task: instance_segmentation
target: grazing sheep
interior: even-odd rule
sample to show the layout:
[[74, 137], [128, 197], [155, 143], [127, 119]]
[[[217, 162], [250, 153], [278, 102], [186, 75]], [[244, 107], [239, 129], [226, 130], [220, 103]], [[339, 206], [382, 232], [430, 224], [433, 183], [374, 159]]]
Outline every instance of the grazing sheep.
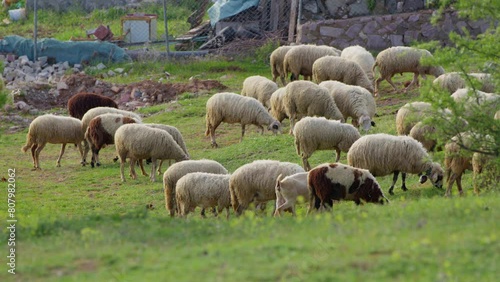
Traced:
[[271, 95], [270, 102], [270, 111], [269, 111], [272, 116], [281, 123], [284, 119], [288, 117], [285, 110], [283, 102], [283, 97], [286, 91], [286, 87], [282, 87], [278, 89]]
[[291, 74], [290, 81], [299, 80], [299, 75], [303, 75], [305, 79], [310, 79], [313, 73], [312, 68], [314, 62], [321, 57], [330, 55], [333, 56], [339, 56], [341, 51], [333, 47], [327, 46], [305, 45], [300, 45], [294, 47], [287, 52], [284, 58], [283, 63], [283, 71], [286, 77], [290, 72]]
[[493, 93], [488, 93], [476, 90], [477, 91], [467, 88], [460, 88], [454, 92], [451, 96], [456, 103], [463, 103], [465, 111], [463, 115], [465, 116], [469, 116], [473, 115], [474, 109], [486, 112], [496, 113], [500, 107], [500, 95]]
[[[145, 124], [145, 125], [152, 128], [154, 128], [161, 129], [167, 131], [173, 138], [185, 153], [189, 159], [190, 156], [187, 149], [184, 139], [181, 133], [176, 127], [170, 125], [151, 123]], [[158, 175], [162, 174], [161, 173], [161, 169], [163, 162], [163, 160], [161, 160], [158, 166]], [[169, 159], [169, 165], [171, 164]], [[142, 165], [141, 163], [141, 168], [143, 169]], [[144, 175], [144, 170], [143, 173]]]
[[91, 93], [81, 92], [71, 97], [68, 101], [67, 104], [69, 115], [78, 119], [82, 119], [85, 113], [92, 108], [99, 107], [107, 107], [118, 108], [118, 106], [114, 100], [108, 97], [102, 95]]
[[452, 94], [460, 88], [465, 88], [469, 86], [463, 76], [467, 76], [467, 80], [478, 80], [481, 84], [478, 90], [486, 92], [495, 92], [495, 85], [491, 79], [491, 75], [486, 73], [471, 73], [465, 74], [458, 72], [451, 72], [449, 73], [445, 73], [441, 75], [434, 79], [433, 84], [440, 87], [445, 90]]
[[235, 170], [230, 179], [230, 185], [231, 203], [233, 208], [237, 215], [240, 215], [254, 200], [258, 205], [272, 200], [276, 200], [275, 187], [276, 180], [281, 173], [282, 176], [286, 176], [305, 171], [299, 165], [288, 162], [283, 162], [272, 160], [259, 160], [242, 166]]
[[276, 83], [278, 77], [280, 77], [281, 82], [284, 87], [286, 84], [286, 73], [283, 72], [283, 64], [284, 58], [286, 54], [290, 49], [294, 47], [295, 46], [281, 46], [277, 48], [271, 53], [270, 58], [271, 72], [273, 77], [272, 81]]
[[399, 109], [396, 115], [396, 131], [398, 135], [409, 135], [410, 131], [418, 122], [422, 120], [427, 116], [431, 115], [432, 111], [432, 107], [430, 103], [424, 102], [412, 102], [406, 104]]
[[[211, 208], [217, 208], [217, 213], [221, 213], [223, 209], [226, 209], [226, 218], [229, 218], [229, 209], [231, 205], [231, 199], [229, 189], [229, 184], [230, 174], [216, 174], [200, 172], [195, 172], [186, 174], [177, 181], [176, 190], [176, 201], [178, 206], [179, 214], [184, 217], [185, 217], [197, 207], [201, 207], [202, 209]], [[205, 217], [204, 212], [201, 216]]]
[[227, 169], [219, 163], [213, 160], [201, 159], [203, 160], [188, 160], [177, 163], [175, 163], [168, 168], [163, 175], [163, 185], [165, 197], [165, 207], [170, 212], [170, 216], [174, 216], [176, 211], [176, 203], [175, 199], [176, 187], [177, 181], [183, 176], [189, 173], [196, 172], [203, 172], [217, 174], [228, 174]]
[[305, 116], [322, 116], [328, 119], [335, 119], [343, 122], [345, 121], [341, 113], [337, 107], [332, 97], [329, 93], [327, 89], [309, 81], [295, 81], [290, 83], [286, 86], [285, 93], [283, 97], [283, 102], [287, 116], [290, 118], [290, 134], [293, 134], [295, 121]]
[[210, 135], [213, 148], [218, 146], [215, 139], [215, 131], [222, 122], [231, 123], [240, 123], [242, 128], [241, 140], [243, 139], [246, 125], [253, 124], [261, 129], [261, 134], [263, 134], [264, 129], [264, 125], [275, 134], [280, 130], [281, 124], [269, 114], [262, 104], [259, 103], [256, 99], [239, 95], [238, 94], [225, 92], [226, 93], [218, 93], [209, 98], [206, 104], [206, 136]]
[[363, 70], [360, 65], [353, 61], [343, 58], [335, 56], [325, 56], [316, 60], [312, 66], [313, 78], [313, 82], [319, 83], [328, 80], [334, 80], [342, 82], [349, 85], [356, 85], [364, 88], [373, 93], [373, 82], [369, 80], [366, 74]]
[[[82, 134], [86, 134], [85, 133], [91, 120], [97, 116], [102, 114], [111, 113], [120, 114], [127, 117], [133, 118], [137, 123], [141, 123], [143, 121], [139, 115], [132, 112], [118, 109], [110, 107], [96, 107], [87, 111], [82, 118]], [[90, 144], [85, 138], [83, 142], [84, 144], [84, 151], [83, 166], [86, 162], [87, 155], [90, 149]]]
[[279, 175], [276, 181], [275, 189], [276, 199], [276, 204], [274, 216], [280, 216], [282, 211], [290, 208], [292, 213], [295, 217], [295, 204], [298, 198], [301, 197], [307, 199], [309, 195], [309, 191], [307, 185], [307, 172], [300, 172], [283, 178], [283, 176]]
[[56, 144], [62, 144], [60, 153], [56, 163], [57, 167], [60, 167], [60, 162], [67, 143], [72, 143], [77, 146], [83, 161], [83, 153], [81, 143], [84, 138], [81, 128], [82, 124], [80, 120], [72, 117], [62, 116], [59, 116], [48, 114], [36, 117], [30, 124], [25, 146], [22, 147], [22, 151], [25, 152], [31, 148], [31, 152], [35, 171], [41, 169], [39, 161], [39, 156], [41, 151], [47, 143]]
[[376, 104], [375, 100], [369, 91], [360, 86], [348, 85], [338, 81], [332, 81], [324, 81], [319, 84], [321, 86], [327, 88], [334, 99], [335, 103], [346, 121], [349, 116], [352, 120], [352, 125], [358, 128], [360, 127], [366, 131], [370, 130], [372, 126], [376, 126], [373, 120], [376, 112]]
[[387, 134], [374, 134], [370, 135], [365, 135], [352, 144], [347, 155], [348, 164], [352, 166], [369, 170], [375, 176], [384, 176], [393, 173], [394, 175], [392, 184], [389, 190], [391, 196], [400, 171], [402, 174], [402, 190], [407, 191], [405, 183], [407, 173], [416, 174], [420, 175], [420, 183], [424, 183], [429, 177], [435, 187], [442, 188], [443, 174], [443, 170], [439, 164], [432, 162], [427, 152], [421, 143], [410, 137], [406, 136], [395, 136]]
[[117, 129], [124, 124], [135, 123], [137, 122], [132, 118], [124, 116], [121, 114], [106, 113], [106, 114], [99, 115], [92, 119], [89, 124], [85, 133], [85, 138], [89, 144], [92, 152], [91, 167], [94, 167], [94, 164], [100, 167], [99, 156], [99, 152], [105, 145], [109, 145], [114, 144], [114, 136]]
[[411, 129], [408, 135], [421, 143], [422, 143], [423, 147], [429, 152], [434, 151], [434, 148], [435, 150], [437, 144], [437, 140], [434, 138], [432, 138], [432, 135], [436, 133], [436, 127], [432, 125], [425, 124], [421, 122], [417, 122]]
[[[479, 185], [489, 185], [496, 184], [500, 183], [500, 174], [498, 168], [493, 161], [495, 157], [477, 152], [475, 152], [472, 157], [473, 182], [474, 192], [477, 196], [480, 192]], [[490, 173], [480, 182], [479, 175], [485, 171]]]
[[336, 152], [336, 157], [335, 162], [339, 162], [341, 151], [347, 152], [353, 143], [361, 137], [359, 131], [353, 126], [349, 124], [341, 123], [338, 121], [315, 117], [306, 117], [297, 122], [294, 131], [296, 152], [302, 159], [304, 169], [307, 171], [311, 169], [308, 159], [316, 150], [329, 150], [334, 149]]
[[358, 45], [350, 46], [343, 49], [339, 57], [353, 61], [359, 64], [368, 77], [369, 81], [371, 81], [373, 87], [374, 77], [372, 67], [375, 62], [374, 56], [363, 47]]
[[310, 197], [308, 215], [314, 208], [316, 209], [332, 207], [334, 201], [347, 200], [353, 201], [358, 205], [366, 202], [384, 204], [384, 201], [388, 201], [375, 178], [369, 171], [338, 163], [328, 163], [317, 166], [308, 173], [307, 181]]
[[251, 76], [246, 78], [243, 83], [243, 86], [241, 91], [241, 95], [251, 97], [257, 99], [266, 109], [270, 109], [270, 98], [274, 91], [276, 91], [278, 88], [277, 84], [265, 77], [258, 75], [254, 75], [256, 76]]
[[472, 143], [473, 139], [469, 133], [464, 133], [453, 137], [445, 146], [444, 151], [445, 152], [444, 165], [447, 177], [447, 187], [445, 195], [447, 197], [451, 196], [451, 190], [453, 185], [456, 181], [459, 193], [463, 196], [463, 193], [461, 181], [463, 173], [467, 170], [472, 170], [472, 152], [462, 149], [458, 142], [469, 148]]
[[429, 74], [437, 77], [444, 73], [444, 69], [439, 66], [422, 65], [420, 61], [423, 58], [433, 57], [431, 53], [424, 49], [418, 49], [413, 47], [399, 46], [388, 48], [380, 52], [375, 59], [375, 63], [372, 68], [372, 70], [375, 74], [375, 69], [378, 65], [380, 73], [380, 77], [375, 82], [375, 96], [379, 95], [379, 85], [381, 81], [386, 80], [397, 92], [397, 88], [391, 79], [396, 73], [413, 72], [414, 74], [413, 79], [409, 85], [404, 89], [405, 93], [413, 84], [418, 83], [418, 76], [421, 75], [425, 80], [425, 75]]
[[177, 161], [181, 161], [190, 159], [169, 133], [163, 130], [149, 127], [142, 124], [125, 124], [118, 128], [115, 134], [115, 143], [117, 154], [120, 159], [120, 170], [122, 183], [125, 181], [124, 169], [125, 162], [127, 157], [130, 159], [130, 173], [133, 180], [137, 178], [134, 167], [138, 160], [151, 158], [152, 162], [150, 177], [151, 182], [156, 182], [156, 159], [173, 159]]

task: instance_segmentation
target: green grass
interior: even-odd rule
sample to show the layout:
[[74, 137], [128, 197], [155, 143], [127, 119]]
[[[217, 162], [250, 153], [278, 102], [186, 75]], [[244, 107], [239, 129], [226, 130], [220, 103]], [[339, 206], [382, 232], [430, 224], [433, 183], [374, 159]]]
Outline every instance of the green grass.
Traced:
[[[500, 198], [496, 190], [487, 191], [479, 196], [473, 196], [471, 172], [464, 175], [465, 197], [461, 197], [443, 198], [444, 191], [434, 188], [428, 183], [420, 185], [415, 174], [407, 179], [408, 192], [401, 191], [399, 181], [390, 205], [382, 206], [371, 205], [357, 206], [351, 202], [341, 202], [331, 212], [306, 216], [306, 204], [299, 204], [297, 218], [287, 214], [280, 218], [271, 218], [271, 203], [263, 215], [248, 211], [238, 219], [231, 213], [230, 220], [210, 216], [203, 220], [197, 211], [186, 219], [170, 218], [165, 208], [161, 180], [151, 184], [146, 176], [120, 183], [119, 164], [112, 161], [115, 154], [112, 146], [101, 151], [101, 168], [80, 167], [76, 149], [69, 145], [60, 168], [54, 167], [60, 146], [48, 144], [41, 154], [41, 171], [31, 171], [31, 157], [20, 152], [27, 130], [14, 134], [3, 134], [0, 138], [1, 176], [7, 177], [7, 168], [16, 168], [16, 216], [18, 220], [16, 242], [16, 277], [6, 273], [7, 265], [0, 275], [0, 281], [149, 281], [153, 280], [190, 281], [202, 279], [212, 281], [495, 281], [500, 251], [498, 230]], [[296, 155], [292, 137], [288, 134], [289, 122], [284, 120], [284, 134], [274, 136], [267, 131], [262, 137], [252, 125], [248, 128], [244, 140], [240, 142], [240, 126], [224, 124], [217, 129], [218, 149], [211, 149], [208, 137], [204, 136], [205, 128], [204, 118], [206, 101], [211, 93], [185, 93], [180, 100], [141, 109], [145, 121], [174, 125], [181, 130], [193, 159], [209, 158], [219, 161], [231, 172], [242, 165], [258, 159], [273, 159], [301, 163], [300, 158]], [[267, 65], [243, 59], [231, 62], [212, 60], [165, 64], [163, 70], [152, 63], [151, 73], [174, 69], [176, 82], [186, 81], [190, 75], [203, 74], [203, 79], [219, 79], [229, 66], [238, 66], [243, 70], [230, 72], [235, 76], [227, 81], [228, 91], [239, 92], [243, 78], [253, 73], [270, 77]], [[372, 133], [380, 132], [395, 133], [395, 109], [418, 96], [417, 90], [406, 94], [384, 94], [376, 101], [382, 105], [378, 110], [377, 124]], [[318, 151], [310, 159], [311, 165], [334, 161], [334, 151]], [[8, 231], [4, 227], [0, 242], [6, 258]], [[392, 176], [377, 178], [385, 192], [390, 185]], [[6, 193], [4, 188], [1, 215], [7, 219]], [[436, 160], [442, 162], [443, 154], [439, 152], [433, 155]], [[127, 79], [138, 80], [144, 78], [142, 73]], [[400, 83], [410, 78], [404, 75], [395, 80]], [[341, 162], [346, 163], [346, 154], [342, 153]]]

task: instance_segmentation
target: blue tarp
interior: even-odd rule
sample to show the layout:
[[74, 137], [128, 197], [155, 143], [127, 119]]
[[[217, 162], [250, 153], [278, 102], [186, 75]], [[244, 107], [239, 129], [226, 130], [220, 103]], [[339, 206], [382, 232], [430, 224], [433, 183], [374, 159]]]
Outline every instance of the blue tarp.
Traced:
[[223, 19], [233, 16], [252, 7], [257, 6], [260, 0], [217, 0], [212, 7], [208, 8], [208, 14], [210, 18], [210, 22], [212, 27], [214, 27], [216, 23]]
[[[86, 63], [86, 64], [103, 62], [101, 63], [131, 61], [131, 59], [125, 50], [110, 42], [98, 41], [84, 41], [74, 42], [68, 41], [64, 42], [53, 39], [42, 39], [37, 42], [37, 57], [46, 56], [55, 59], [56, 62], [63, 62], [67, 61], [70, 65]], [[16, 35], [11, 36], [7, 36], [0, 40], [0, 52], [8, 53], [12, 53], [18, 56], [26, 55], [29, 59], [33, 61], [33, 56], [34, 44], [33, 40], [24, 38]]]

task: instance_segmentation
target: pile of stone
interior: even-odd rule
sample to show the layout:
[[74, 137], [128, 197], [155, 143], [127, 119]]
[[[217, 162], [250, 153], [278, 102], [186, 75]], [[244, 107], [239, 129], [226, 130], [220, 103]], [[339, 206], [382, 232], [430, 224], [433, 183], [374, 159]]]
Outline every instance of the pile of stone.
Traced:
[[54, 64], [49, 64], [47, 57], [40, 57], [34, 62], [29, 60], [28, 56], [21, 56], [16, 59], [14, 55], [0, 55], [0, 60], [4, 61], [4, 67], [3, 76], [6, 84], [16, 84], [20, 82], [31, 82], [52, 83], [56, 84], [68, 70], [74, 73], [80, 72], [82, 70], [82, 66], [78, 64], [70, 66], [68, 62], [62, 62]]

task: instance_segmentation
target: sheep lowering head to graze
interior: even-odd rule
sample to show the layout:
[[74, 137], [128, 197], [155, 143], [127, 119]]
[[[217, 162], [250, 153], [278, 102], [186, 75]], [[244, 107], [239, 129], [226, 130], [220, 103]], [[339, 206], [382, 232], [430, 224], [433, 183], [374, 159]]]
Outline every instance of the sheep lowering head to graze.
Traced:
[[338, 163], [326, 163], [313, 168], [308, 174], [307, 181], [310, 197], [308, 214], [314, 209], [327, 208], [332, 207], [334, 201], [348, 200], [353, 201], [358, 205], [364, 202], [383, 204], [390, 201], [384, 195], [380, 186], [373, 175], [367, 170], [354, 167]]
[[277, 179], [275, 187], [276, 199], [276, 204], [274, 216], [279, 216], [283, 210], [291, 209], [292, 214], [295, 216], [295, 204], [298, 198], [301, 197], [305, 200], [309, 195], [309, 191], [307, 187], [307, 172], [300, 172], [295, 174], [284, 177], [280, 174]]
[[291, 72], [290, 81], [294, 81], [299, 79], [299, 75], [303, 75], [305, 79], [310, 79], [312, 75], [312, 66], [315, 61], [321, 57], [330, 55], [333, 56], [339, 56], [341, 51], [333, 47], [327, 46], [305, 45], [298, 45], [300, 46], [295, 46], [287, 52], [284, 58], [283, 65], [283, 72], [286, 76]]
[[400, 73], [410, 72], [414, 73], [413, 79], [410, 83], [404, 90], [405, 92], [414, 84], [418, 84], [418, 76], [421, 75], [424, 79], [427, 74], [437, 77], [444, 73], [444, 69], [440, 66], [424, 65], [420, 62], [423, 57], [428, 58], [433, 56], [429, 51], [412, 47], [400, 46], [386, 48], [378, 54], [372, 69], [374, 73], [377, 66], [379, 67], [380, 77], [375, 82], [375, 96], [379, 95], [379, 85], [383, 80], [387, 80], [396, 92], [398, 89], [392, 81], [392, 78], [395, 74]]
[[34, 166], [34, 170], [40, 170], [39, 156], [41, 151], [47, 143], [56, 144], [62, 144], [60, 153], [56, 164], [59, 168], [62, 156], [64, 153], [66, 144], [69, 143], [75, 144], [78, 148], [83, 162], [83, 153], [81, 143], [84, 139], [83, 133], [81, 130], [82, 122], [77, 118], [62, 116], [59, 116], [48, 114], [36, 117], [30, 124], [25, 146], [23, 146], [22, 151], [25, 152], [30, 148]]
[[67, 103], [68, 111], [70, 116], [80, 119], [83, 117], [86, 112], [92, 108], [99, 107], [107, 107], [118, 108], [118, 106], [114, 100], [108, 97], [102, 95], [91, 93], [80, 92], [69, 99]]
[[373, 119], [376, 113], [376, 104], [375, 100], [369, 91], [362, 87], [353, 85], [348, 85], [338, 81], [327, 80], [320, 83], [319, 85], [328, 89], [334, 99], [335, 103], [346, 121], [350, 116], [353, 126], [360, 128], [366, 131], [370, 130], [372, 126], [375, 126]]
[[169, 133], [163, 130], [149, 127], [142, 124], [125, 124], [118, 128], [115, 134], [115, 143], [117, 154], [120, 159], [120, 170], [122, 183], [125, 181], [124, 168], [126, 158], [130, 158], [130, 175], [135, 180], [137, 176], [134, 167], [138, 160], [151, 158], [152, 162], [151, 168], [150, 179], [153, 183], [156, 179], [156, 160], [173, 159], [177, 162], [190, 159]]
[[332, 97], [327, 89], [309, 81], [295, 81], [288, 84], [285, 89], [285, 93], [283, 97], [283, 102], [286, 113], [290, 119], [290, 134], [293, 134], [295, 122], [305, 116], [322, 116], [328, 119], [334, 119], [343, 122], [345, 121], [341, 113], [337, 107]]
[[474, 112], [478, 111], [495, 114], [500, 107], [500, 95], [495, 93], [487, 93], [482, 91], [474, 90], [467, 88], [460, 88], [454, 92], [451, 96], [457, 104], [463, 104], [464, 110], [461, 116], [465, 119], [474, 118]]
[[253, 202], [260, 204], [266, 203], [268, 201], [276, 200], [275, 186], [276, 180], [280, 174], [284, 177], [304, 171], [299, 165], [288, 162], [283, 162], [272, 160], [258, 160], [240, 167], [233, 172], [230, 179], [230, 185], [231, 203], [233, 208], [237, 215], [240, 215]]
[[[86, 134], [85, 133], [91, 120], [99, 115], [109, 113], [120, 114], [126, 117], [130, 117], [136, 121], [136, 123], [140, 123], [143, 121], [139, 115], [129, 111], [123, 110], [118, 109], [110, 107], [96, 107], [87, 111], [82, 118], [82, 134]], [[88, 141], [84, 139], [84, 145], [83, 166], [86, 162], [87, 155], [90, 149], [90, 145]]]
[[341, 151], [347, 152], [353, 143], [361, 137], [359, 131], [352, 125], [333, 120], [328, 120], [322, 117], [305, 117], [298, 122], [295, 126], [294, 131], [296, 151], [298, 155], [302, 158], [303, 166], [306, 171], [312, 169], [307, 159], [317, 150], [335, 150], [336, 154], [335, 162], [339, 161]]
[[372, 81], [370, 81], [368, 77], [360, 65], [353, 61], [336, 56], [324, 56], [315, 61], [312, 67], [313, 77], [313, 82], [320, 83], [327, 80], [334, 80], [342, 82], [349, 85], [355, 85], [360, 86], [366, 89], [372, 94], [374, 90]]
[[[217, 174], [201, 172], [193, 172], [185, 175], [177, 181], [176, 190], [176, 200], [180, 216], [185, 217], [197, 207], [201, 207], [203, 210], [207, 208], [217, 208], [217, 213], [221, 213], [223, 209], [226, 209], [226, 218], [229, 218], [229, 209], [231, 205], [231, 199], [229, 189], [229, 184], [230, 174]], [[204, 211], [201, 216], [205, 217]]]
[[345, 58], [358, 63], [366, 74], [373, 87], [374, 77], [372, 67], [375, 62], [374, 56], [363, 47], [358, 45], [354, 46], [350, 46], [343, 49], [340, 55], [341, 58]]
[[466, 74], [458, 72], [451, 72], [449, 73], [445, 73], [441, 75], [434, 79], [433, 84], [440, 87], [445, 90], [452, 94], [457, 90], [461, 88], [471, 87], [475, 80], [476, 81], [481, 84], [479, 85], [475, 84], [480, 87], [476, 88], [481, 91], [488, 92], [495, 92], [495, 85], [492, 80], [491, 75], [486, 73], [470, 73]]
[[294, 47], [295, 46], [281, 46], [277, 48], [271, 53], [270, 58], [271, 71], [273, 78], [273, 82], [276, 82], [278, 77], [280, 77], [281, 82], [284, 87], [286, 84], [286, 73], [283, 72], [283, 64], [284, 58], [286, 54], [290, 49]]
[[261, 129], [261, 134], [263, 134], [265, 126], [275, 134], [279, 132], [281, 128], [281, 123], [272, 117], [263, 105], [253, 98], [243, 96], [233, 93], [224, 92], [226, 93], [218, 93], [209, 98], [206, 104], [206, 136], [210, 135], [211, 139], [212, 147], [217, 147], [215, 136], [215, 131], [219, 125], [223, 122], [231, 124], [236, 123], [240, 123], [242, 128], [241, 140], [243, 139], [245, 131], [245, 126], [251, 124], [255, 125]]
[[105, 114], [99, 115], [92, 119], [89, 124], [85, 133], [85, 139], [89, 142], [92, 153], [91, 166], [93, 168], [95, 163], [95, 165], [100, 166], [99, 156], [99, 152], [105, 145], [109, 145], [114, 144], [114, 136], [117, 129], [124, 124], [135, 123], [137, 122], [132, 118], [124, 116], [121, 114], [115, 114], [109, 113]]
[[410, 131], [418, 122], [422, 120], [427, 116], [433, 114], [431, 104], [426, 102], [411, 102], [402, 106], [398, 111], [396, 115], [396, 131], [398, 135], [409, 135]]
[[270, 109], [270, 100], [271, 96], [278, 88], [277, 84], [265, 77], [258, 75], [254, 75], [256, 76], [251, 76], [246, 78], [243, 83], [243, 86], [241, 91], [241, 95], [251, 97], [257, 99], [266, 109]]
[[363, 136], [353, 143], [347, 154], [348, 165], [369, 170], [375, 176], [384, 176], [393, 173], [394, 175], [392, 184], [388, 192], [393, 195], [394, 186], [401, 171], [402, 174], [402, 190], [407, 191], [405, 183], [407, 173], [420, 175], [420, 183], [425, 183], [429, 177], [435, 187], [441, 188], [442, 186], [444, 172], [439, 164], [431, 161], [430, 157], [421, 143], [410, 137], [406, 136], [395, 136], [387, 134], [373, 134]]
[[203, 172], [217, 174], [228, 174], [228, 170], [217, 161], [211, 160], [201, 159], [203, 160], [188, 160], [177, 163], [175, 163], [168, 168], [163, 175], [163, 185], [165, 197], [165, 205], [170, 214], [170, 216], [174, 216], [176, 211], [176, 203], [175, 199], [176, 187], [177, 181], [183, 176], [189, 173], [196, 172]]

